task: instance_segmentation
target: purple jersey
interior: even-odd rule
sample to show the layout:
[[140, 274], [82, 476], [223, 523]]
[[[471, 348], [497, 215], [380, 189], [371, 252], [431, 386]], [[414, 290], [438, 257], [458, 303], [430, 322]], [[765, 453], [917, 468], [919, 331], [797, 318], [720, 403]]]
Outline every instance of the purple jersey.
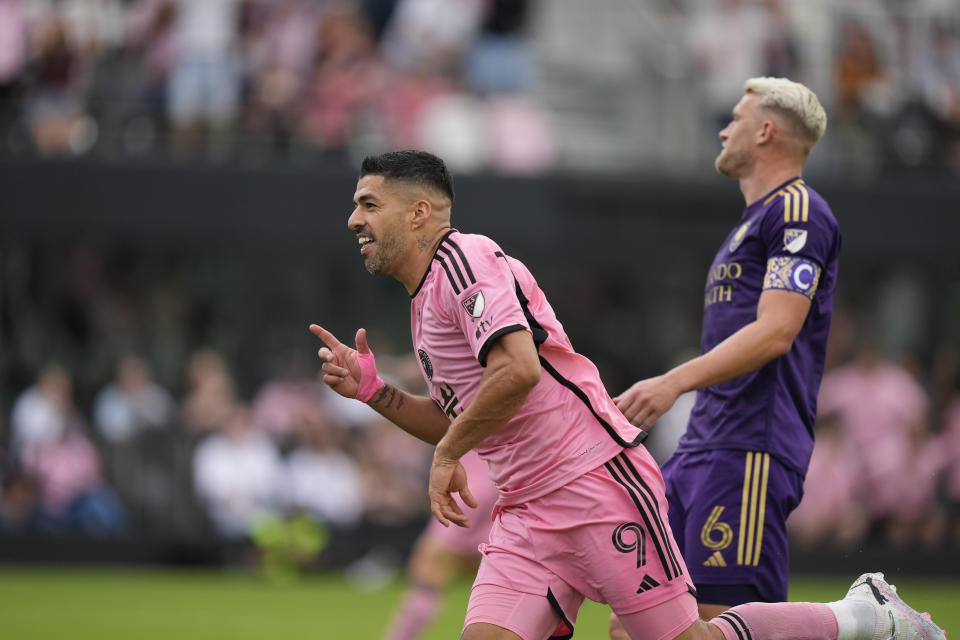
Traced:
[[813, 425], [816, 413], [816, 401], [823, 372], [827, 340], [832, 315], [841, 237], [837, 221], [824, 199], [799, 178], [793, 178], [746, 208], [739, 224], [730, 232], [712, 263], [706, 283], [701, 349], [704, 354], [735, 332], [756, 319], [759, 297], [765, 289], [783, 289], [807, 296], [812, 302], [807, 318], [788, 353], [747, 374], [699, 391], [685, 435], [681, 438], [677, 451], [688, 452], [727, 449], [768, 452], [788, 467], [804, 475], [813, 449]]

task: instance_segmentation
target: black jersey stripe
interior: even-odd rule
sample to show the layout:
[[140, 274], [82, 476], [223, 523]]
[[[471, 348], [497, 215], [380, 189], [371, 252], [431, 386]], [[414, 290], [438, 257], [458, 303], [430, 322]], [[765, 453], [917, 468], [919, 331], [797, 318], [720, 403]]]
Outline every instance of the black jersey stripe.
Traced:
[[539, 347], [545, 342], [549, 335], [546, 329], [538, 322], [529, 309], [529, 301], [526, 297], [521, 288], [518, 281], [515, 278], [515, 291], [526, 319], [533, 335], [535, 345], [539, 351]]
[[459, 294], [461, 291], [454, 277], [443, 258], [439, 255], [435, 255], [434, 258], [436, 260], [440, 263], [444, 270], [456, 294]]
[[612, 463], [614, 459], [603, 464], [604, 466], [616, 482], [625, 488], [633, 501], [648, 531], [653, 542], [654, 548], [660, 560], [661, 566], [663, 566], [668, 580], [672, 579], [671, 572], [671, 566], [668, 562], [662, 543], [659, 537], [655, 534], [655, 530], [651, 522], [649, 514], [635, 488], [625, 479], [620, 476], [618, 471]]
[[656, 529], [649, 532], [655, 544], [662, 543], [664, 547], [664, 554], [669, 561], [669, 566], [664, 566], [668, 580], [681, 575], [682, 571], [670, 541], [670, 535], [661, 518], [656, 498], [650, 488], [644, 481], [623, 452], [611, 461], [620, 471], [627, 482], [634, 487], [645, 503], [653, 520]]
[[457, 275], [463, 289], [467, 290], [468, 284], [458, 264], [458, 262], [452, 251], [442, 243], [438, 247], [438, 251], [443, 252], [447, 257]]
[[641, 430], [635, 439], [631, 441], [626, 440], [596, 411], [585, 392], [574, 383], [564, 377], [545, 359], [541, 355], [540, 362], [544, 369], [559, 383], [575, 394], [587, 407], [595, 418], [603, 427], [610, 437], [621, 446], [627, 448], [631, 448], [639, 445], [648, 437], [648, 432]]
[[468, 261], [465, 255], [457, 243], [447, 235], [442, 242], [448, 244], [453, 247], [453, 248], [460, 257], [460, 258], [471, 284], [475, 284], [476, 280]]
[[[585, 392], [572, 382], [564, 377], [541, 354], [539, 358], [541, 365], [555, 380], [568, 389], [587, 406], [591, 413], [613, 440], [622, 447], [631, 448], [639, 445], [648, 437], [648, 432], [642, 430], [633, 441], [627, 441], [596, 411]], [[514, 276], [515, 286], [515, 292], [525, 317], [532, 332], [535, 344], [539, 354], [539, 347], [545, 342], [549, 335], [547, 331], [537, 320], [529, 308], [529, 300], [523, 292], [518, 280]], [[496, 251], [495, 255], [506, 260], [506, 256], [502, 252]]]
[[[427, 268], [416, 288], [411, 295], [411, 299], [416, 297], [419, 293], [425, 283], [430, 272], [432, 265], [432, 261], [427, 267]], [[456, 231], [452, 229], [444, 235], [444, 239]], [[435, 250], [434, 254], [433, 259], [438, 259], [439, 255], [438, 257]], [[454, 286], [455, 291], [457, 286]], [[441, 238], [441, 243], [443, 240]], [[449, 277], [449, 271], [448, 274]]]
[[650, 509], [671, 561], [671, 566], [677, 576], [681, 574], [680, 565], [670, 543], [670, 535], [657, 508], [658, 503], [653, 492], [624, 452], [614, 459], [617, 465], [624, 464], [624, 476], [635, 485], [645, 498]]

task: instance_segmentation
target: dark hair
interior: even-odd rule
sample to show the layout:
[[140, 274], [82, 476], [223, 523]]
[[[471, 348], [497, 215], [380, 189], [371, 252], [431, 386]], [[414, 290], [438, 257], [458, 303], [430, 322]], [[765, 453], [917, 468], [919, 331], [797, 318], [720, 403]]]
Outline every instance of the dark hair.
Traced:
[[453, 179], [442, 159], [427, 152], [416, 150], [402, 150], [384, 153], [380, 155], [366, 157], [361, 166], [360, 178], [369, 175], [380, 175], [389, 180], [396, 180], [416, 183], [422, 186], [434, 188], [447, 195], [452, 204], [454, 197]]

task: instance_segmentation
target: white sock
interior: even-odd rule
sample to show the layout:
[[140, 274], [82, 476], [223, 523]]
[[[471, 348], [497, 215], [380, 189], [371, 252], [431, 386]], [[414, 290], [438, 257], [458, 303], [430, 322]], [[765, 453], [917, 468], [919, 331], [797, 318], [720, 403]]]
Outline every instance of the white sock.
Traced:
[[868, 602], [852, 599], [846, 599], [825, 604], [831, 609], [836, 617], [838, 626], [838, 640], [885, 640], [890, 634], [889, 621], [887, 617], [880, 615], [880, 610]]

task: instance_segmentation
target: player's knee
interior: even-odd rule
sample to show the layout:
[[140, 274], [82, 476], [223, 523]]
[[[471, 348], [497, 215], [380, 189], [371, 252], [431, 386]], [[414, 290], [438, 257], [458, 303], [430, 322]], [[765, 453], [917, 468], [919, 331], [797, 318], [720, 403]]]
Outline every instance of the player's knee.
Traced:
[[701, 619], [697, 619], [681, 633], [676, 636], [675, 640], [725, 640], [723, 633], [717, 626], [705, 621]]
[[[698, 603], [698, 610], [699, 616], [702, 620], [709, 621], [729, 609], [731, 605], [721, 605]], [[756, 597], [755, 600], [759, 600]]]

